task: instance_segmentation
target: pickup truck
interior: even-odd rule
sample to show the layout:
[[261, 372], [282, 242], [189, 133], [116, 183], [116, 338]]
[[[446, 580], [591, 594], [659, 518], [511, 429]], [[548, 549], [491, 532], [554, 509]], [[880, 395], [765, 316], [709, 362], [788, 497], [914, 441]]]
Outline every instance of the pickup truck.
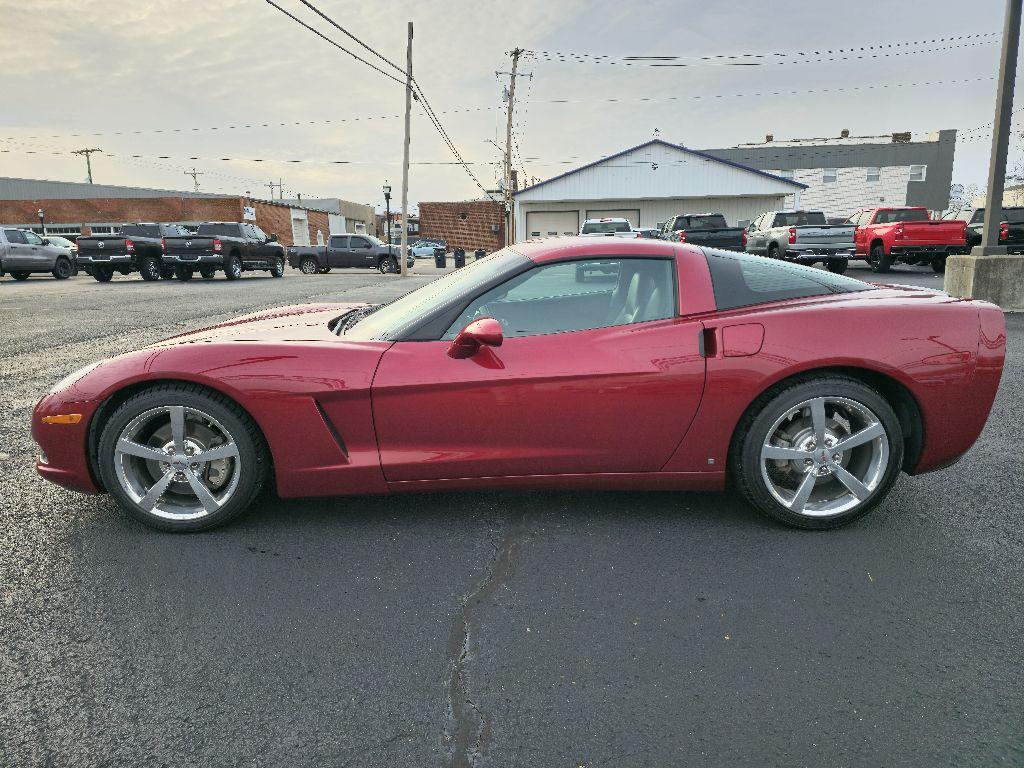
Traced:
[[665, 224], [663, 239], [676, 242], [683, 242], [707, 247], [738, 251], [743, 251], [743, 227], [729, 227], [723, 214], [719, 213], [706, 213], [704, 214], [680, 214], [668, 220]]
[[638, 238], [638, 234], [626, 218], [601, 218], [599, 219], [589, 219], [585, 220], [578, 235], [586, 237], [609, 237]]
[[162, 262], [163, 266], [172, 268], [177, 279], [187, 281], [197, 272], [205, 279], [212, 279], [218, 270], [223, 270], [228, 281], [239, 279], [244, 271], [253, 270], [267, 271], [275, 278], [284, 276], [285, 251], [283, 246], [278, 243], [276, 234], [267, 235], [255, 224], [232, 222], [209, 222], [200, 224], [195, 234], [179, 235], [164, 238]]
[[[998, 245], [1007, 248], [1008, 253], [1015, 254], [1024, 254], [1024, 207], [1003, 207], [998, 235]], [[981, 244], [985, 214], [985, 208], [967, 208], [959, 211], [951, 211], [942, 217], [946, 220], [958, 220], [966, 222], [967, 227], [966, 236], [966, 247], [970, 249]]]
[[187, 229], [177, 224], [138, 223], [122, 225], [118, 234], [82, 236], [78, 240], [77, 264], [97, 281], [104, 283], [111, 280], [115, 272], [125, 275], [138, 271], [146, 282], [175, 276], [173, 269], [162, 264], [163, 238], [189, 234]]
[[824, 213], [819, 211], [806, 211], [787, 210], [765, 212], [753, 220], [745, 231], [745, 252], [763, 256], [808, 264], [823, 262], [830, 272], [841, 274], [846, 271], [848, 260], [854, 253], [854, 226], [849, 224], [828, 224]]
[[52, 245], [47, 238], [41, 238], [32, 231], [8, 227], [0, 229], [0, 277], [9, 272], [14, 279], [20, 281], [26, 280], [32, 273], [50, 273], [56, 279], [67, 279], [75, 274], [75, 265], [69, 249]]
[[[397, 273], [399, 269], [400, 244], [387, 245], [372, 235], [358, 234], [335, 234], [329, 236], [327, 244], [323, 246], [292, 246], [287, 249], [288, 266], [299, 270], [304, 274], [325, 274], [336, 268], [365, 268], [376, 269], [383, 273]], [[407, 266], [411, 268], [415, 262], [412, 254], [406, 254]]]
[[850, 217], [849, 223], [856, 226], [855, 239], [856, 254], [867, 260], [873, 272], [888, 272], [892, 265], [899, 262], [924, 265], [929, 264], [936, 273], [944, 273], [947, 255], [961, 253], [966, 250], [966, 222], [959, 220], [931, 220], [925, 207], [892, 207], [864, 209]]

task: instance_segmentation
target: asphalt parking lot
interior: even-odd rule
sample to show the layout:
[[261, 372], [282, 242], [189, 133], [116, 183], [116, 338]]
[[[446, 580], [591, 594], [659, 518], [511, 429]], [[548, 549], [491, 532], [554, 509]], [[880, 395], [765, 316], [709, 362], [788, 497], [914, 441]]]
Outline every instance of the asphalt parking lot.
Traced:
[[[0, 380], [5, 404], [0, 416], [0, 765], [503, 766], [979, 766], [1024, 764], [1024, 564], [1022, 414], [1024, 316], [1009, 317], [1009, 358], [995, 409], [981, 440], [959, 466], [901, 481], [886, 504], [852, 527], [820, 534], [775, 525], [729, 495], [661, 493], [456, 493], [287, 502], [270, 498], [226, 529], [186, 537], [158, 533], [132, 521], [106, 497], [81, 497], [36, 477], [27, 421], [33, 404], [57, 379], [92, 360], [255, 309], [306, 301], [386, 301], [437, 274], [419, 264], [411, 279], [348, 271], [275, 280], [258, 273], [241, 281], [143, 282], [133, 275], [102, 286], [84, 276], [61, 283], [43, 277], [0, 283]], [[906, 267], [886, 279], [941, 288], [941, 275]], [[869, 270], [853, 266], [849, 275], [871, 279]]]

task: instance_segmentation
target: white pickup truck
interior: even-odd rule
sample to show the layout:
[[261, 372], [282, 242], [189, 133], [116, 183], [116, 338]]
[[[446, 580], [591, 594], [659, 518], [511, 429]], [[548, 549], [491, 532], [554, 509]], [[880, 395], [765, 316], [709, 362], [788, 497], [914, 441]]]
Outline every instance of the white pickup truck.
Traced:
[[841, 274], [846, 271], [848, 260], [854, 253], [854, 234], [856, 227], [849, 224], [828, 225], [824, 212], [787, 210], [765, 212], [753, 220], [745, 232], [745, 252], [812, 265], [820, 261], [832, 272]]
[[589, 219], [585, 220], [579, 234], [580, 236], [593, 237], [610, 236], [637, 239], [640, 235], [625, 218], [603, 218], [599, 219]]
[[30, 230], [2, 227], [0, 231], [0, 277], [8, 272], [15, 280], [24, 281], [33, 273], [50, 273], [55, 279], [66, 279], [74, 275], [77, 271], [71, 249], [51, 244], [48, 239], [40, 237]]

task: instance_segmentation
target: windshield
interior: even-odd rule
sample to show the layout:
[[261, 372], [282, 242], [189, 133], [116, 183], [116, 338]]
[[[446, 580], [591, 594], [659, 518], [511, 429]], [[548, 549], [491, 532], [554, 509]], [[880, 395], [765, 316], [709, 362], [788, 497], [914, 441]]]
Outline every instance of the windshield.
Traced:
[[476, 290], [507, 273], [511, 274], [527, 263], [527, 259], [515, 251], [505, 248], [448, 274], [378, 309], [361, 320], [345, 332], [344, 337], [360, 341], [397, 339], [405, 331], [436, 310], [463, 299], [468, 301]]
[[705, 229], [722, 229], [727, 228], [727, 223], [723, 215], [697, 215], [688, 217], [689, 221], [681, 226], [677, 224], [676, 229], [698, 230]]
[[631, 225], [626, 221], [609, 221], [607, 222], [585, 222], [581, 234], [604, 234], [620, 232], [628, 232], [632, 231]]

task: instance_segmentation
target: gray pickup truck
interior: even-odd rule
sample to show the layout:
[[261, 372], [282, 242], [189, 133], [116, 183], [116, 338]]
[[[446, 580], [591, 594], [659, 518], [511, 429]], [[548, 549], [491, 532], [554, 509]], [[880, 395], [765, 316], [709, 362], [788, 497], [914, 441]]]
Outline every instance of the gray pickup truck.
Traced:
[[[290, 246], [287, 250], [287, 262], [292, 268], [300, 270], [304, 274], [325, 274], [336, 268], [363, 268], [376, 269], [383, 273], [396, 273], [400, 271], [400, 245], [387, 245], [372, 235], [358, 234], [333, 234], [329, 236], [327, 244], [322, 246]], [[406, 257], [407, 265], [410, 269], [414, 264], [414, 256], [410, 253]]]
[[828, 224], [824, 213], [819, 211], [786, 210], [765, 212], [753, 220], [746, 230], [745, 252], [773, 258], [799, 262], [805, 264], [824, 263], [829, 271], [840, 274], [846, 271], [849, 259], [854, 253], [854, 234], [856, 227], [849, 224]]
[[71, 249], [52, 245], [48, 239], [40, 237], [30, 230], [5, 227], [0, 229], [0, 277], [7, 272], [17, 281], [26, 280], [32, 273], [50, 273], [54, 278], [62, 280], [72, 276], [77, 272]]

